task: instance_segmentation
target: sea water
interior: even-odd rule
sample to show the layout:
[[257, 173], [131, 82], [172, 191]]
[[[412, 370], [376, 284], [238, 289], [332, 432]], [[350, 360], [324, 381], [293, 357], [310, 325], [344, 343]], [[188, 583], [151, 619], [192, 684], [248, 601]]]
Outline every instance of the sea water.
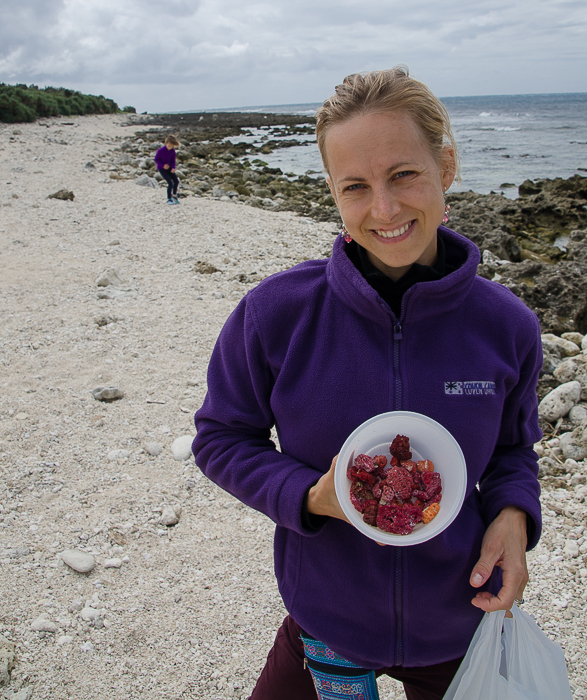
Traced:
[[[557, 177], [567, 178], [575, 174], [587, 176], [587, 93], [512, 95], [441, 98], [449, 112], [461, 159], [462, 183], [453, 186], [453, 190], [471, 190], [482, 193], [503, 191], [507, 196], [517, 197], [517, 188], [524, 180]], [[271, 167], [278, 167], [285, 173], [318, 175], [323, 172], [315, 137], [296, 137], [302, 145], [277, 150], [260, 158]], [[313, 115], [320, 104], [305, 104], [256, 107], [236, 110], [291, 114]], [[251, 133], [250, 143], [258, 143], [274, 137], [267, 128]], [[234, 141], [245, 140], [237, 137]]]

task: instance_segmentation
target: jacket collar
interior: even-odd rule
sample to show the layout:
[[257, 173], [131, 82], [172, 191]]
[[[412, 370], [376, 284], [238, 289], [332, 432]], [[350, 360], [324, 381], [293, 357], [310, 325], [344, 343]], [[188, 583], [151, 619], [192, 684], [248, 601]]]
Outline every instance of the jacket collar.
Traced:
[[[438, 230], [438, 235], [442, 237], [446, 252], [446, 257], [457, 269], [438, 280], [417, 283], [405, 292], [403, 299], [401, 320], [419, 320], [456, 308], [468, 293], [474, 282], [478, 265], [480, 261], [480, 252], [476, 245], [463, 236], [441, 225]], [[327, 265], [327, 278], [335, 294], [348, 306], [361, 315], [381, 325], [389, 326], [398, 320], [385, 302], [368, 283], [345, 253], [345, 242], [338, 236], [334, 243], [332, 256]]]

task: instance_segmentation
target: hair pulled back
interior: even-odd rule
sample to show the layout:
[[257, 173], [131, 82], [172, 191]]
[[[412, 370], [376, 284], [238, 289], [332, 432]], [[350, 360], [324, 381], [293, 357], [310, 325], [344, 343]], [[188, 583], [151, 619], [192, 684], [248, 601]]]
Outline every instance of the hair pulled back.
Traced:
[[400, 65], [391, 69], [352, 74], [346, 77], [341, 85], [336, 86], [334, 95], [324, 101], [323, 106], [317, 110], [316, 136], [324, 166], [328, 172], [326, 145], [326, 136], [330, 127], [343, 122], [355, 116], [368, 113], [403, 112], [408, 113], [419, 128], [433, 156], [440, 166], [443, 161], [443, 149], [447, 144], [454, 150], [455, 175], [459, 179], [459, 163], [457, 147], [451, 127], [448, 113], [445, 107], [426, 85], [410, 77], [408, 67]]

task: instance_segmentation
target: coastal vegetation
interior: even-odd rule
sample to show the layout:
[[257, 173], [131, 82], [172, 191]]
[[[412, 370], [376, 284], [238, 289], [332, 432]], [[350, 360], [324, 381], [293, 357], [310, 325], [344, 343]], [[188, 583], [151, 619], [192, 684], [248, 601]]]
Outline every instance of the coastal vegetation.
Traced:
[[40, 88], [35, 85], [28, 85], [24, 84], [10, 85], [0, 82], [0, 122], [10, 123], [23, 122], [33, 122], [37, 119], [44, 117], [67, 116], [94, 114], [107, 114], [121, 112], [135, 112], [135, 108], [128, 106], [120, 110], [117, 104], [111, 99], [100, 96], [88, 95], [71, 89], [50, 87]]

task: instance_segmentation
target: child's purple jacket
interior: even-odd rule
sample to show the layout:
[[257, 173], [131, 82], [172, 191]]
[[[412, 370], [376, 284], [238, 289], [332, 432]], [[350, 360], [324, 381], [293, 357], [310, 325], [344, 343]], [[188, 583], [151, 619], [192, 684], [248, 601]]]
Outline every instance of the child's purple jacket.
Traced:
[[171, 170], [176, 169], [176, 153], [175, 149], [168, 149], [165, 145], [158, 149], [155, 155], [154, 159], [157, 169], [159, 170], [163, 170], [165, 165], [169, 165]]
[[[536, 384], [542, 361], [539, 324], [535, 315], [507, 288], [475, 275], [480, 251], [467, 238], [440, 226], [448, 260], [459, 262], [459, 268], [441, 280], [416, 284], [405, 293], [399, 320], [359, 273], [344, 251], [345, 243], [337, 237], [331, 259], [310, 261], [268, 278], [245, 296], [228, 320], [219, 337], [208, 371], [208, 394], [196, 417], [197, 435], [192, 446], [197, 464], [210, 479], [245, 503], [269, 516], [275, 523], [275, 569], [284, 605], [302, 628], [346, 658], [366, 668], [430, 665], [463, 656], [483, 613], [470, 603], [476, 592], [468, 583], [486, 528], [504, 506], [515, 505], [527, 511], [529, 548], [536, 545], [541, 527], [536, 455], [531, 446], [542, 437], [538, 426]], [[395, 409], [424, 413], [448, 428], [463, 449], [468, 469], [467, 495], [459, 516], [445, 531], [428, 542], [410, 547], [381, 547], [341, 520], [330, 518], [318, 532], [305, 530], [301, 520], [304, 494], [327, 470], [349, 434], [367, 418]], [[270, 439], [271, 426], [276, 425], [281, 453]], [[487, 588], [496, 593], [501, 583], [496, 572]]]

